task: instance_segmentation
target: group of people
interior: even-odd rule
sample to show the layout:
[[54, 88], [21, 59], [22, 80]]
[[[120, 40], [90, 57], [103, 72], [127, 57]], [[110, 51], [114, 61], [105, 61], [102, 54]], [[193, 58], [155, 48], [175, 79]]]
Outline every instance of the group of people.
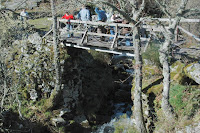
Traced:
[[[106, 11], [103, 10], [97, 7], [96, 6], [95, 10], [94, 10], [97, 15], [97, 17], [96, 21], [103, 22], [110, 21], [108, 22], [119, 23], [124, 23], [128, 24], [128, 21], [124, 20], [123, 20], [117, 15], [113, 13], [107, 14]], [[72, 19], [78, 19], [82, 21], [92, 21], [92, 18], [91, 11], [84, 5], [80, 11], [78, 12], [77, 16], [74, 16], [67, 11], [63, 17], [62, 18], [62, 19], [66, 19], [70, 21]], [[97, 33], [106, 33], [107, 31], [104, 26], [98, 26], [97, 31]], [[122, 29], [122, 34], [125, 34], [123, 35], [128, 36], [129, 34], [129, 30], [131, 29], [125, 28]], [[112, 26], [110, 28], [110, 33], [111, 35], [115, 35], [115, 28], [116, 27]], [[66, 28], [68, 29], [66, 30], [72, 30], [72, 24], [71, 26], [70, 22], [67, 22]], [[126, 39], [126, 45], [129, 46], [131, 45], [130, 40], [131, 39]], [[100, 39], [101, 41], [105, 41], [105, 37], [103, 35]], [[73, 33], [70, 33], [66, 36], [69, 37], [73, 37]], [[112, 41], [113, 39], [113, 37], [110, 37], [109, 40]]]

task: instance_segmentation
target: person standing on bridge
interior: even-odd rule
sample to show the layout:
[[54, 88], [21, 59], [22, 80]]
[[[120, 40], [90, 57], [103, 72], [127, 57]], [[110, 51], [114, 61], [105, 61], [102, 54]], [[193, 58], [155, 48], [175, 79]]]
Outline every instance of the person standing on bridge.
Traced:
[[[126, 40], [125, 45], [127, 46], [131, 46], [132, 45], [131, 42], [130, 38], [129, 38], [131, 35], [130, 31], [131, 33], [131, 28], [129, 27], [123, 27], [121, 31], [121, 34], [126, 36]], [[124, 19], [122, 22], [122, 24], [129, 24], [129, 22], [128, 21]]]
[[[106, 22], [107, 18], [106, 13], [105, 11], [100, 9], [101, 8], [96, 7], [95, 10], [95, 11], [97, 15], [97, 20], [100, 22]], [[98, 33], [106, 33], [106, 28], [105, 30], [104, 26], [100, 25], [99, 27], [98, 25], [97, 32]], [[105, 39], [105, 37], [103, 36], [99, 39], [102, 41], [106, 40]]]
[[68, 32], [67, 37], [73, 37], [73, 33], [69, 34], [71, 33], [69, 33], [71, 29], [72, 31], [72, 26], [70, 22], [71, 19], [74, 19], [73, 15], [72, 15], [68, 13], [70, 12], [66, 11], [65, 15], [61, 18], [64, 19], [68, 20], [67, 23], [66, 27]]
[[78, 14], [78, 19], [80, 19], [82, 21], [90, 21], [91, 17], [90, 15], [91, 15], [90, 11], [87, 9], [85, 5], [83, 5], [82, 8]]

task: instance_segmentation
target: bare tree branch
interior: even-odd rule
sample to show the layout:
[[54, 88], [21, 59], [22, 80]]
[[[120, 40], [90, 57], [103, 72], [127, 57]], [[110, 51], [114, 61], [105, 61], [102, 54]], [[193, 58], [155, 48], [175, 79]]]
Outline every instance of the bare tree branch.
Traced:
[[172, 15], [167, 11], [166, 6], [160, 3], [160, 1], [156, 0], [155, 0], [160, 7], [163, 12], [164, 12], [170, 19]]
[[100, 2], [109, 6], [114, 10], [120, 13], [124, 18], [130, 22], [134, 22], [133, 21], [129, 15], [125, 12], [117, 8], [117, 7], [110, 3], [105, 1], [97, 1]]
[[140, 15], [141, 15], [141, 14], [145, 7], [146, 2], [144, 1], [146, 0], [142, 0], [142, 3], [139, 9], [137, 14]]

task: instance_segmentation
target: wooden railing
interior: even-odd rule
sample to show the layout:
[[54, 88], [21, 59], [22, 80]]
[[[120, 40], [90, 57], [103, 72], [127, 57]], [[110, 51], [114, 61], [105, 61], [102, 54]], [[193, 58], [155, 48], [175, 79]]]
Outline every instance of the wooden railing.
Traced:
[[[126, 39], [130, 39], [130, 41], [132, 40], [132, 36], [131, 36], [135, 26], [132, 24], [113, 23], [103, 22], [84, 21], [76, 20], [71, 20], [70, 19], [70, 24], [73, 25], [73, 29], [66, 32], [70, 33], [81, 34], [82, 34], [82, 37], [78, 45], [88, 44], [90, 40], [90, 39], [87, 38], [90, 36], [95, 37], [93, 36], [102, 37], [107, 37], [107, 41], [106, 39], [107, 43], [108, 41], [108, 38], [112, 38], [112, 40], [109, 40], [109, 49], [119, 48], [120, 43], [123, 44]], [[62, 29], [61, 26], [61, 24], [65, 24], [66, 25], [69, 21], [64, 19], [60, 19], [58, 20], [59, 30], [62, 31], [66, 30], [67, 29]], [[97, 30], [98, 26], [104, 26], [107, 31], [106, 33], [97, 33], [96, 28]], [[147, 42], [151, 39], [147, 38], [146, 39], [145, 31], [143, 32], [141, 32], [141, 39], [143, 42]], [[122, 34], [122, 30], [124, 30], [124, 28], [128, 28], [126, 35]], [[114, 31], [114, 35], [111, 35], [109, 31], [110, 29], [111, 27]], [[123, 46], [125, 50], [134, 50], [131, 48], [125, 48], [127, 46]], [[103, 42], [101, 40], [101, 46], [103, 46]], [[108, 43], [107, 44], [104, 45], [108, 46]], [[99, 43], [97, 42], [92, 42], [95, 43]], [[130, 35], [127, 35], [128, 34]]]
[[[89, 41], [88, 37], [90, 36], [107, 37], [112, 37], [113, 39], [110, 46], [110, 49], [112, 49], [119, 46], [118, 45], [117, 40], [122, 39], [120, 40], [132, 39], [132, 37], [131, 35], [133, 31], [135, 26], [132, 24], [113, 23], [103, 22], [85, 21], [75, 20], [71, 20], [70, 19], [70, 23], [73, 27], [73, 29], [66, 32], [78, 34], [80, 34], [82, 35], [82, 37], [78, 44], [80, 44], [78, 45], [87, 44]], [[148, 42], [150, 39], [148, 37], [149, 32], [161, 32], [163, 31], [163, 27], [155, 24], [147, 24], [148, 22], [153, 21], [155, 19], [162, 22], [169, 22], [170, 20], [171, 19], [161, 18], [157, 18], [147, 19], [141, 18], [143, 19], [139, 20], [143, 22], [139, 25], [141, 28], [141, 41], [146, 42]], [[60, 31], [66, 31], [66, 29], [62, 29], [61, 26], [61, 24], [65, 24], [66, 25], [69, 21], [64, 19], [58, 19], [58, 26]], [[181, 26], [177, 26], [177, 31], [179, 29], [191, 36], [198, 41], [200, 40], [198, 37], [180, 27]], [[96, 30], [98, 26], [104, 26], [108, 31], [107, 33], [97, 33]], [[199, 23], [200, 21], [200, 19], [182, 19], [181, 22]], [[128, 33], [131, 34], [128, 36], [121, 34], [121, 30], [125, 29], [123, 28], [129, 28], [129, 29]], [[112, 27], [113, 27], [115, 35], [111, 35], [108, 30]], [[176, 32], [175, 37], [175, 42], [178, 42], [178, 36], [179, 32]], [[166, 29], [169, 29], [167, 28], [169, 27], [165, 26]]]

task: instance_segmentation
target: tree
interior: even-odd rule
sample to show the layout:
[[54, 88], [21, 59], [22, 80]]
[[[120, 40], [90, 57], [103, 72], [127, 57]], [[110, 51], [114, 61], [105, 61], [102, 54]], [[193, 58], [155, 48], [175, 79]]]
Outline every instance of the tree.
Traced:
[[161, 103], [162, 109], [163, 111], [167, 119], [174, 119], [175, 117], [172, 107], [169, 102], [170, 81], [170, 77], [169, 52], [171, 46], [172, 46], [174, 38], [174, 36], [176, 28], [184, 14], [187, 13], [187, 10], [185, 9], [188, 2], [188, 0], [181, 0], [181, 3], [179, 7], [175, 12], [169, 12], [166, 7], [166, 6], [162, 4], [157, 0], [156, 1], [161, 8], [162, 10], [165, 14], [170, 19], [169, 24], [169, 29], [163, 28], [163, 34], [165, 38], [165, 40], [163, 44], [161, 45], [159, 53], [159, 58], [163, 68], [163, 77], [164, 77], [163, 81], [162, 104]]
[[[136, 121], [135, 122], [138, 132], [142, 133], [146, 133], [147, 131], [145, 125], [143, 116], [142, 101], [142, 64], [141, 47], [140, 32], [140, 28], [138, 25], [141, 23], [140, 18], [144, 9], [146, 2], [145, 0], [132, 0], [124, 1], [120, 0], [113, 4], [110, 2], [100, 1], [104, 4], [110, 7], [114, 10], [118, 12], [120, 14], [127, 20], [131, 23], [134, 24], [133, 34], [133, 38], [134, 42], [133, 43], [135, 47], [134, 54], [135, 52], [135, 90], [133, 94], [132, 92], [132, 97], [134, 94], [134, 102], [133, 100], [134, 105], [134, 109], [133, 113]], [[130, 15], [128, 14], [127, 9], [130, 9], [131, 13]], [[118, 8], [120, 7], [121, 9]]]
[[51, 94], [49, 101], [48, 101], [49, 103], [47, 108], [51, 108], [55, 106], [60, 97], [59, 96], [61, 92], [61, 82], [60, 61], [59, 55], [60, 55], [58, 42], [57, 29], [57, 20], [55, 8], [55, 0], [51, 0], [50, 3], [51, 1], [51, 7], [52, 15], [53, 25], [52, 30], [53, 28], [53, 42], [54, 60], [53, 64], [54, 62], [55, 74], [55, 86]]

